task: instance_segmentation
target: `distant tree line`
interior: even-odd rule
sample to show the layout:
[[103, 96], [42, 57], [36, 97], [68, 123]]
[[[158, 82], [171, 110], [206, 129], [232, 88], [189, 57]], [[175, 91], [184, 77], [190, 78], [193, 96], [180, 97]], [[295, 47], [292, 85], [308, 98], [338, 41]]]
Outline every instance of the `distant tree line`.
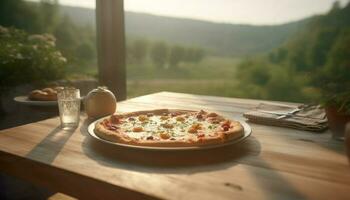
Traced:
[[[57, 47], [67, 59], [70, 66], [79, 65], [96, 65], [96, 33], [92, 26], [78, 26], [66, 15], [61, 12], [57, 0], [42, 0], [38, 3], [28, 2], [21, 0], [0, 0], [0, 25], [7, 27], [13, 27], [24, 30], [33, 34], [50, 33], [56, 37], [56, 43]], [[149, 60], [158, 68], [177, 68], [181, 62], [196, 63], [202, 60], [205, 55], [205, 51], [201, 48], [170, 44], [160, 41], [152, 41], [145, 39], [135, 39], [131, 38], [127, 43], [127, 50], [126, 54], [128, 63], [137, 64], [141, 64]]]
[[240, 79], [240, 88], [245, 91], [243, 96], [251, 98], [257, 98], [292, 101], [312, 101], [324, 96], [323, 91], [331, 91], [335, 94], [340, 94], [344, 92], [349, 92], [350, 84], [350, 2], [342, 9], [337, 1], [335, 2], [331, 10], [325, 15], [314, 17], [304, 29], [289, 39], [285, 44], [278, 48], [263, 56], [246, 59], [239, 67], [237, 74], [237, 79]]
[[131, 41], [127, 41], [127, 59], [129, 63], [142, 64], [148, 59], [152, 62], [154, 66], [160, 69], [168, 67], [171, 68], [177, 68], [181, 62], [193, 63], [197, 63], [201, 61], [204, 57], [205, 53], [204, 49], [197, 47], [190, 47], [179, 45], [171, 45], [166, 43], [162, 41], [154, 41], [152, 42], [148, 40], [144, 39], [136, 39]]

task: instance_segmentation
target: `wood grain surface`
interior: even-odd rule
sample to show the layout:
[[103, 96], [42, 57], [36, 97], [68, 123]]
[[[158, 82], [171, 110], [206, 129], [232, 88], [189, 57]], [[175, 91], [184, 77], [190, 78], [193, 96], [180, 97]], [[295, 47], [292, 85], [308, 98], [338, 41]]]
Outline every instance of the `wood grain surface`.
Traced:
[[[241, 144], [216, 149], [200, 151], [164, 152], [130, 149], [113, 146], [96, 141], [87, 134], [87, 126], [91, 121], [83, 114], [81, 118], [80, 126], [74, 131], [64, 131], [60, 129], [58, 117], [1, 131], [0, 132], [0, 170], [4, 172], [77, 198], [86, 199], [244, 199], [350, 199], [350, 168], [343, 143], [338, 141], [332, 140], [329, 131], [321, 134], [284, 128], [250, 124], [253, 130], [252, 136]], [[172, 108], [213, 111], [235, 119], [242, 119], [242, 113], [254, 107], [262, 101], [243, 99], [203, 96], [177, 93], [162, 92], [131, 99], [118, 104], [117, 111], [122, 112], [160, 108]]]

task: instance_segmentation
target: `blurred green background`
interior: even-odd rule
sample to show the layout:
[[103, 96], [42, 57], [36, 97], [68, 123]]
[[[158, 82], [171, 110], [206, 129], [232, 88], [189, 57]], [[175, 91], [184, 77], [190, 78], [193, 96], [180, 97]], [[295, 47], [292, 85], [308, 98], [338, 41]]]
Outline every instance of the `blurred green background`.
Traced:
[[[224, 24], [194, 20], [165, 17], [130, 12], [126, 12], [127, 84], [127, 91], [128, 97], [132, 97], [159, 91], [170, 91], [221, 96], [301, 102], [314, 102], [319, 100], [323, 94], [322, 87], [338, 93], [348, 91], [350, 79], [350, 3], [342, 7], [338, 2], [334, 2], [328, 13], [281, 25], [263, 26]], [[94, 13], [92, 9], [63, 6], [56, 1], [45, 0], [38, 2], [29, 2], [17, 0], [0, 0], [0, 26], [5, 27], [11, 27], [22, 30], [26, 35], [48, 33], [53, 35], [56, 39], [56, 47], [68, 61], [57, 72], [61, 75], [52, 77], [67, 79], [85, 79], [97, 76], [96, 39]], [[1, 37], [0, 49], [4, 49], [8, 39]], [[54, 78], [37, 77], [32, 81], [49, 81]], [[2, 76], [7, 77], [9, 72], [4, 72], [5, 64], [0, 64]], [[1, 60], [8, 60], [7, 53], [3, 50]], [[1, 82], [3, 88], [11, 84], [7, 82]], [[20, 65], [12, 64], [13, 70]], [[26, 73], [27, 77], [36, 73]]]

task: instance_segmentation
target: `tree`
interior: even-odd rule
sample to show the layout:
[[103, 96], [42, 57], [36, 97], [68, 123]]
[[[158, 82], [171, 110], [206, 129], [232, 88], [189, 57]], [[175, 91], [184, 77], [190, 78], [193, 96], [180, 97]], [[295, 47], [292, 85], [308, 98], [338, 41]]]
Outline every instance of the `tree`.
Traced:
[[153, 46], [151, 51], [151, 55], [150, 55], [153, 62], [157, 68], [164, 68], [164, 66], [166, 62], [168, 55], [168, 46], [163, 42], [156, 42]]
[[82, 39], [80, 36], [79, 29], [76, 27], [68, 16], [64, 16], [60, 23], [55, 27], [54, 34], [57, 39], [57, 46], [64, 54], [70, 61], [76, 61], [77, 59], [76, 54], [76, 50], [80, 43]]
[[338, 94], [348, 92], [350, 87], [350, 32], [350, 28], [347, 28], [340, 33], [327, 56], [329, 58], [326, 63], [317, 74], [314, 74], [314, 84], [322, 89], [326, 95]]
[[315, 68], [321, 66], [322, 66], [326, 63], [327, 59], [327, 55], [331, 48], [338, 35], [338, 31], [336, 29], [332, 28], [322, 28], [317, 31], [315, 39], [309, 46], [309, 59], [308, 59], [310, 67], [308, 68]]
[[60, 20], [60, 14], [59, 9], [58, 0], [41, 0], [39, 6], [40, 17], [41, 27], [42, 28], [41, 32], [47, 32], [52, 33], [55, 29]]
[[176, 68], [181, 61], [184, 61], [185, 53], [185, 48], [181, 46], [175, 46], [171, 47], [169, 55], [169, 63], [170, 67], [175, 68]]
[[288, 54], [288, 50], [282, 47], [278, 48], [278, 49], [274, 51], [269, 53], [268, 55], [269, 59], [269, 61], [276, 64], [276, 63], [280, 63], [285, 60]]
[[136, 39], [129, 48], [131, 48], [129, 52], [131, 54], [130, 56], [132, 60], [139, 64], [143, 62], [144, 62], [145, 59], [147, 55], [148, 49], [148, 41], [145, 39]]
[[0, 3], [0, 25], [8, 27], [13, 27], [21, 29], [23, 29], [32, 33], [36, 32], [40, 29], [41, 25], [39, 21], [39, 16], [36, 8], [32, 6], [29, 5], [29, 3], [21, 0], [1, 0]]
[[331, 12], [335, 12], [341, 9], [341, 6], [339, 1], [334, 1], [332, 5]]
[[189, 62], [197, 63], [202, 60], [205, 54], [204, 55], [204, 50], [200, 48], [187, 48], [186, 51], [185, 55], [185, 59], [188, 63]]
[[84, 42], [85, 43], [81, 43], [77, 48], [75, 52], [78, 57], [80, 61], [84, 61], [84, 62], [92, 60], [95, 57], [96, 53], [95, 49], [92, 43]]

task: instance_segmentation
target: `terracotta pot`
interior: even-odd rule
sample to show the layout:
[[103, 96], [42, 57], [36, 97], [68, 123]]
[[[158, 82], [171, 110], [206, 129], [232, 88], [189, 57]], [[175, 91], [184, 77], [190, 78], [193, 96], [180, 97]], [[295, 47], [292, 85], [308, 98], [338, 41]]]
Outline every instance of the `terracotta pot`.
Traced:
[[338, 108], [334, 107], [326, 107], [325, 109], [328, 120], [329, 127], [332, 132], [333, 136], [333, 138], [338, 139], [344, 139], [345, 130], [345, 126], [347, 122], [350, 122], [350, 115], [340, 111], [339, 113]]

